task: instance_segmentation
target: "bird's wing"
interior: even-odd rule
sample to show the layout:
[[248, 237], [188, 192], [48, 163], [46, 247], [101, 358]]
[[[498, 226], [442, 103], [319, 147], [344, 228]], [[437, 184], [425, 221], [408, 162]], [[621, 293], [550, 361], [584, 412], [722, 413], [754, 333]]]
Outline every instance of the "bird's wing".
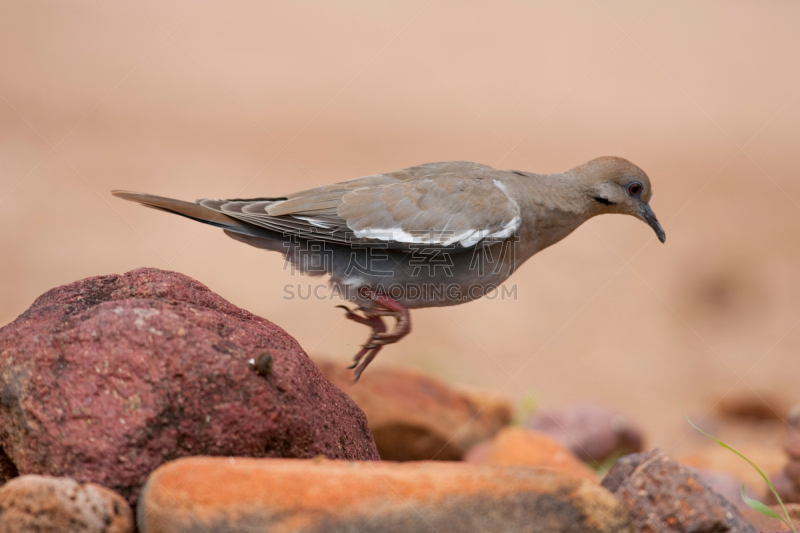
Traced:
[[380, 244], [407, 250], [413, 243], [445, 247], [471, 247], [485, 239], [503, 239], [511, 235], [519, 228], [521, 221], [520, 207], [510, 195], [503, 182], [496, 179], [499, 173], [490, 167], [467, 162], [448, 162], [428, 164], [391, 173], [375, 175], [295, 193], [282, 198], [226, 201], [200, 200], [200, 204], [230, 217], [286, 235], [344, 244]]

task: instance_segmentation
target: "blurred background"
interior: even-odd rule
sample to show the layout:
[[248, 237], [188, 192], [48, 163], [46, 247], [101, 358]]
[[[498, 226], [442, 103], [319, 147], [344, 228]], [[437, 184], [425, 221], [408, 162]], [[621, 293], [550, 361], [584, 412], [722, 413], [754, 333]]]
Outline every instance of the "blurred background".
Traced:
[[216, 229], [110, 197], [109, 190], [120, 188], [185, 199], [271, 196], [366, 175], [440, 160], [472, 160], [500, 168], [549, 173], [563, 171], [600, 155], [625, 156], [647, 171], [654, 185], [653, 207], [668, 233], [663, 246], [646, 225], [628, 217], [599, 217], [526, 263], [508, 283], [517, 287], [517, 300], [483, 300], [458, 307], [413, 311], [413, 334], [383, 351], [375, 363], [411, 366], [521, 402], [527, 397], [546, 405], [588, 399], [617, 408], [644, 427], [650, 445], [679, 451], [689, 430], [679, 405], [701, 420], [724, 403], [745, 397], [780, 415], [799, 399], [800, 341], [800, 31], [800, 3], [793, 1], [586, 1], [452, 2], [447, 0], [302, 2], [121, 0], [112, 2], [0, 2], [0, 325], [11, 322], [47, 289], [83, 278], [147, 266], [185, 272], [240, 307], [272, 320], [295, 337], [310, 355], [348, 363], [368, 332], [345, 319], [333, 300], [284, 300], [284, 285], [317, 285], [318, 279], [292, 277], [278, 256], [235, 242]]

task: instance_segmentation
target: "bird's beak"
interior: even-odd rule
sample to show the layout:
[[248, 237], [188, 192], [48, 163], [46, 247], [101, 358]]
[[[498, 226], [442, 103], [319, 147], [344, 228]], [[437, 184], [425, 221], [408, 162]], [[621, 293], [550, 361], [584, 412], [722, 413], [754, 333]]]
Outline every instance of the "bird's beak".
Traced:
[[649, 204], [645, 203], [641, 205], [641, 215], [643, 219], [655, 232], [660, 242], [664, 244], [666, 237], [665, 232], [658, 221], [655, 214]]

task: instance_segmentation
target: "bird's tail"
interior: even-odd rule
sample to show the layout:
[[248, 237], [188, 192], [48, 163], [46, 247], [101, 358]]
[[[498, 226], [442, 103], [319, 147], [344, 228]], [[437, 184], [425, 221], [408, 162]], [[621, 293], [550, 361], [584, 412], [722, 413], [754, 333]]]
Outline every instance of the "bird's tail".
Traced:
[[205, 207], [200, 204], [136, 192], [114, 190], [111, 195], [127, 200], [139, 203], [144, 206], [176, 214], [200, 222], [225, 229], [232, 232], [255, 237], [276, 238], [273, 233]]

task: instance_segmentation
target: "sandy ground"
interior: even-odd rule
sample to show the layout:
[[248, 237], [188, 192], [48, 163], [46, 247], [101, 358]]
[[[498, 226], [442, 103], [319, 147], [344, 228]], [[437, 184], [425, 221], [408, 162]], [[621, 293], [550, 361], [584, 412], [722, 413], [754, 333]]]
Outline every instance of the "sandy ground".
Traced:
[[677, 451], [687, 439], [680, 404], [699, 419], [725, 398], [741, 394], [763, 399], [781, 411], [797, 401], [800, 364], [800, 96], [800, 2], [693, 1], [397, 2], [136, 1], [108, 2], [1, 2], [0, 16], [0, 325], [10, 322], [47, 289], [81, 278], [147, 266], [176, 270], [196, 278], [237, 305], [272, 320], [294, 335], [310, 354], [334, 357], [346, 365], [366, 334], [325, 299], [284, 300], [284, 285], [317, 285], [317, 279], [291, 277], [280, 257], [236, 243], [218, 230], [111, 198], [108, 190], [122, 188], [187, 199], [268, 196], [431, 161], [470, 159], [501, 168], [557, 173], [602, 154], [627, 157], [649, 172], [656, 194], [652, 204], [667, 232], [667, 245], [661, 245], [647, 226], [629, 217], [600, 217], [589, 222], [561, 243], [533, 258], [511, 279], [519, 297], [413, 313], [414, 332], [400, 344], [386, 349], [377, 362], [416, 366], [458, 382], [485, 387], [519, 401], [528, 394], [544, 405], [588, 398], [617, 407], [645, 426], [652, 444]]

